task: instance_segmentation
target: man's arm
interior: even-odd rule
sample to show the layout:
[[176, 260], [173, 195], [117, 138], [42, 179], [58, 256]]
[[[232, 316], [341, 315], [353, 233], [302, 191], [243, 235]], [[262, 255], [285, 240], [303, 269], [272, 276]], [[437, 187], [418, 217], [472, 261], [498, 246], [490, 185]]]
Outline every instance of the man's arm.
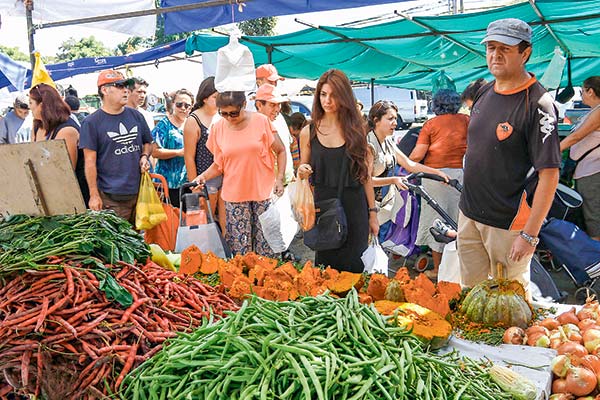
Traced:
[[152, 153], [154, 148], [154, 143], [144, 143], [143, 146], [142, 150], [142, 154], [140, 158], [140, 169], [142, 173], [149, 171], [150, 168], [149, 157]]
[[5, 118], [4, 117], [1, 121], [0, 119], [0, 144], [8, 144], [8, 127]]
[[[539, 178], [537, 187], [534, 193], [533, 203], [529, 217], [523, 229], [523, 232], [534, 237], [538, 236], [541, 226], [549, 211], [553, 201], [559, 178], [559, 170], [557, 167], [538, 170]], [[520, 236], [514, 240], [511, 250], [510, 258], [518, 262], [523, 257], [533, 253], [536, 248], [531, 245]]]
[[97, 155], [96, 151], [84, 148], [84, 158], [85, 166], [84, 170], [89, 189], [90, 197], [89, 204], [89, 208], [93, 210], [98, 211], [102, 210], [103, 205], [102, 202], [97, 185], [97, 172], [96, 161]]

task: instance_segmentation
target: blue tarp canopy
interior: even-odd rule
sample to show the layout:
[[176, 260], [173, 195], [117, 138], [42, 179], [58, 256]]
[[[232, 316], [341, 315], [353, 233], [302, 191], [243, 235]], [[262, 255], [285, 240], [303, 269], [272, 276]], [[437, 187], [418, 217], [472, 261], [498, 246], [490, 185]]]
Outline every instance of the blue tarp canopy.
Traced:
[[[138, 53], [122, 56], [84, 58], [62, 63], [47, 65], [45, 66], [54, 81], [77, 75], [96, 72], [101, 70], [114, 68], [129, 64], [135, 64], [157, 60], [174, 54], [183, 53], [185, 49], [186, 38]], [[3, 79], [0, 74], [0, 88], [8, 86], [13, 90], [15, 90], [7, 79]], [[32, 72], [28, 68], [25, 88], [30, 86]]]
[[[408, 0], [286, 0], [234, 0], [226, 1], [204, 0], [161, 0], [161, 8], [184, 6], [185, 5], [206, 3], [207, 7], [175, 12], [165, 13], [165, 33], [170, 34], [193, 31], [262, 17], [288, 15], [323, 11], [361, 7], [379, 4], [397, 3]], [[216, 3], [224, 4], [226, 5], [210, 5]]]
[[[475, 13], [440, 16], [411, 17], [361, 28], [322, 26], [284, 35], [269, 37], [243, 37], [240, 41], [251, 49], [256, 65], [271, 61], [284, 77], [316, 79], [329, 68], [339, 68], [355, 81], [371, 81], [380, 84], [415, 89], [431, 90], [433, 74], [442, 70], [455, 81], [456, 87], [460, 90], [473, 80], [480, 77], [491, 79], [486, 66], [485, 47], [480, 43], [490, 22], [502, 18], [519, 18], [530, 24], [533, 30], [533, 52], [527, 68], [539, 77], [544, 74], [554, 53], [555, 47], [559, 47], [571, 60], [573, 85], [578, 85], [590, 75], [600, 75], [600, 10], [597, 0], [537, 0]], [[228, 42], [227, 37], [210, 34], [198, 34], [188, 38], [186, 53], [215, 51]], [[560, 86], [566, 86], [568, 78], [565, 72]]]

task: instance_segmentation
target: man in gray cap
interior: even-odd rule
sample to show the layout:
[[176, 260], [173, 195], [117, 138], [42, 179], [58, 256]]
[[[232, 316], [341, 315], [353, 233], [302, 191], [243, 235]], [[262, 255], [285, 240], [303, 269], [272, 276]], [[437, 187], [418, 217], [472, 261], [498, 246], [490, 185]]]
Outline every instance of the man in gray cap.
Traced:
[[464, 188], [460, 201], [458, 247], [463, 285], [471, 287], [491, 276], [498, 277], [497, 263], [503, 264], [505, 277], [518, 280], [529, 290], [529, 264], [537, 244], [540, 227], [550, 208], [558, 182], [560, 162], [559, 142], [557, 126], [557, 111], [550, 96], [525, 67], [532, 53], [532, 31], [529, 25], [521, 20], [509, 18], [495, 21], [489, 24], [486, 35], [482, 41], [486, 47], [487, 66], [495, 80], [484, 85], [475, 96], [468, 133], [464, 170]]
[[30, 141], [31, 125], [32, 121], [29, 117], [29, 99], [27, 95], [21, 94], [14, 99], [13, 108], [0, 122], [0, 144], [10, 144], [21, 143]]

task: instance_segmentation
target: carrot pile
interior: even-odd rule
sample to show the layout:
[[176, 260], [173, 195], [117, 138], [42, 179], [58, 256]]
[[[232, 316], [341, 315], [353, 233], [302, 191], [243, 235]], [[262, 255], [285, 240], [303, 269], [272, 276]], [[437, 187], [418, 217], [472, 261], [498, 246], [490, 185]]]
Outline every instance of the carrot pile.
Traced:
[[28, 395], [50, 399], [98, 399], [117, 391], [127, 373], [157, 352], [166, 339], [176, 336], [176, 332], [189, 332], [213, 315], [222, 316], [224, 311], [238, 309], [230, 298], [190, 276], [182, 276], [151, 263], [137, 266], [121, 262], [114, 266], [107, 265], [116, 282], [131, 293], [134, 302], [127, 308], [108, 300], [100, 288], [108, 283], [102, 279], [98, 280], [92, 272], [68, 260], [63, 260], [61, 269], [27, 272], [13, 279], [0, 289], [0, 398], [5, 398], [9, 393]]

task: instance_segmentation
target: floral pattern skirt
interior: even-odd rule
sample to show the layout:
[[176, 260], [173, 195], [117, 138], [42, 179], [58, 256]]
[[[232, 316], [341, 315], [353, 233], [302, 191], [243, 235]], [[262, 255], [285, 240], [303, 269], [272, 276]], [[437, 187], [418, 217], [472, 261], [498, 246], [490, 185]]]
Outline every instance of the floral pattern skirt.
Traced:
[[263, 201], [235, 202], [225, 202], [226, 214], [226, 226], [225, 239], [233, 254], [238, 254], [243, 255], [251, 251], [263, 256], [274, 258], [276, 255], [271, 248], [265, 239], [258, 219], [259, 215], [266, 211], [272, 201], [265, 200]]

